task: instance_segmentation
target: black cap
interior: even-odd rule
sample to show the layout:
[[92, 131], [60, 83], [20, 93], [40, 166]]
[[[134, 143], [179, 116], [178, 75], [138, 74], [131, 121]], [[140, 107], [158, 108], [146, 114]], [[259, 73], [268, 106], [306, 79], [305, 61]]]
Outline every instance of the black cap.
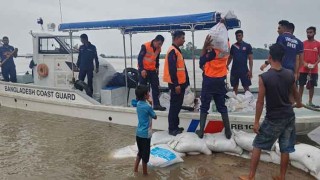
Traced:
[[85, 34], [81, 34], [80, 37], [81, 39], [85, 39], [88, 40], [88, 36]]

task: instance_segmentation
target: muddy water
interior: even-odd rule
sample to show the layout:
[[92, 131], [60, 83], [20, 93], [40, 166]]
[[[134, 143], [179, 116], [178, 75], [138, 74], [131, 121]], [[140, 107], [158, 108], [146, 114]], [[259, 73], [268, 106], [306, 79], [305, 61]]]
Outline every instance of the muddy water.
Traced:
[[[249, 160], [234, 157], [219, 153], [211, 156], [200, 155], [196, 156], [189, 156], [184, 158], [185, 162], [168, 168], [157, 168], [149, 170], [149, 176], [147, 177], [132, 172], [134, 160], [133, 158], [123, 159], [114, 159], [109, 156], [112, 150], [134, 144], [135, 140], [135, 128], [126, 126], [112, 125], [107, 123], [47, 114], [31, 112], [0, 107], [0, 179], [29, 180], [55, 179], [59, 180], [70, 179], [170, 179], [236, 179], [240, 175], [248, 172], [249, 168]], [[268, 163], [260, 163], [257, 173], [257, 179], [269, 179], [278, 172], [279, 166]], [[290, 166], [287, 179], [314, 179], [305, 173]]]

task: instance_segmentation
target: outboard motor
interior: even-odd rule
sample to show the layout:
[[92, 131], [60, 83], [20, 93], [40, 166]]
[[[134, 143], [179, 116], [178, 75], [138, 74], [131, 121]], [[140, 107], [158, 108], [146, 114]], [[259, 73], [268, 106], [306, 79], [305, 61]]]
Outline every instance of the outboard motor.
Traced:
[[123, 70], [123, 73], [124, 75], [127, 70], [127, 83], [128, 83], [127, 87], [130, 88], [136, 88], [138, 84], [139, 80], [139, 71], [137, 69], [133, 68], [125, 68], [127, 69]]

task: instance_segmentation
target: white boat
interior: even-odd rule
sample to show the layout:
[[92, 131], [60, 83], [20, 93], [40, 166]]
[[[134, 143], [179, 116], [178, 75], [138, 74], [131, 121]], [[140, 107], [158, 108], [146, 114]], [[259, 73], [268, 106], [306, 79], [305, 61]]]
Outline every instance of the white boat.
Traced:
[[[37, 67], [34, 67], [34, 78], [31, 74], [21, 75], [18, 76], [18, 83], [0, 82], [0, 105], [7, 107], [54, 114], [100, 121], [124, 125], [137, 126], [137, 117], [135, 107], [128, 107], [127, 88], [104, 89], [105, 84], [113, 75], [115, 71], [111, 64], [102, 58], [99, 59], [100, 63], [99, 73], [94, 75], [94, 91], [93, 98], [86, 95], [86, 93], [74, 88], [73, 78], [78, 76], [73, 65], [73, 59], [77, 59], [77, 54], [72, 47], [77, 44], [77, 38], [69, 38], [72, 36], [59, 35], [44, 33], [32, 33], [33, 41], [33, 59], [36, 64], [47, 64], [49, 71], [47, 77], [41, 77], [37, 71]], [[298, 109], [296, 112], [296, 129], [298, 134], [305, 134], [320, 126], [319, 113], [305, 109]], [[253, 127], [254, 117], [254, 112], [250, 113], [229, 113], [231, 128], [239, 130], [251, 131]], [[199, 120], [199, 112], [182, 111], [179, 115], [180, 121], [180, 126], [185, 128], [186, 131], [193, 132], [198, 128]], [[206, 128], [206, 132], [214, 132], [221, 131], [223, 125], [219, 113], [209, 113]], [[153, 124], [154, 129], [167, 130], [168, 126], [168, 111], [156, 112], [159, 118]], [[128, 89], [129, 93], [129, 100], [134, 99], [133, 89]]]

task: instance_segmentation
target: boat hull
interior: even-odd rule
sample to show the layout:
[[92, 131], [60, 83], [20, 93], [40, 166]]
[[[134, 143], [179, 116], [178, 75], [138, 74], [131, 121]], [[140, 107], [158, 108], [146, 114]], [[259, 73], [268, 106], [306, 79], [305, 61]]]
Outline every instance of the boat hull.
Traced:
[[[65, 93], [74, 94], [75, 100], [57, 100], [57, 98], [37, 97], [27, 94], [18, 93], [15, 91], [5, 91], [5, 88], [9, 86], [14, 86], [18, 88], [28, 88], [42, 91], [49, 90], [46, 88], [32, 85], [16, 84], [0, 82], [0, 102], [1, 106], [31, 111], [55, 114], [72, 117], [94, 120], [123, 125], [136, 126], [137, 124], [137, 117], [135, 108], [131, 107], [109, 106], [102, 105], [85, 98], [85, 95], [78, 91], [74, 90], [67, 90], [51, 89], [54, 94], [61, 94]], [[317, 114], [305, 115], [309, 113], [296, 113], [296, 128], [297, 134], [306, 134], [319, 126], [320, 126], [320, 122]], [[235, 130], [241, 130], [249, 132], [252, 132], [254, 117], [254, 113], [229, 113], [231, 128]], [[180, 121], [180, 126], [185, 128], [186, 131], [194, 132], [198, 128], [199, 122], [199, 113], [193, 112], [182, 111], [179, 115]], [[223, 127], [223, 124], [219, 113], [208, 114], [208, 119], [206, 127], [206, 132], [214, 132], [221, 131]], [[168, 130], [168, 111], [163, 112], [157, 111], [158, 119], [153, 122], [153, 128], [160, 130]]]

